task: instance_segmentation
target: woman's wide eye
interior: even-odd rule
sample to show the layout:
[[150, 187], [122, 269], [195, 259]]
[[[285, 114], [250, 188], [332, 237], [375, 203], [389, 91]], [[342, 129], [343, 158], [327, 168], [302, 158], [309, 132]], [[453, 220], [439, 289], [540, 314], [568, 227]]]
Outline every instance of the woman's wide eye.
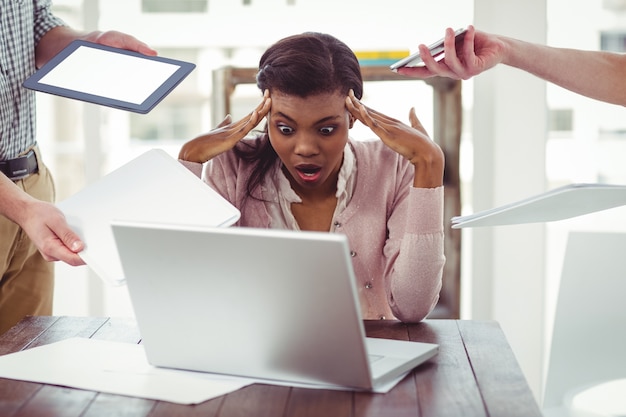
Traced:
[[329, 135], [333, 132], [334, 128], [335, 127], [323, 127], [320, 129], [320, 133], [323, 135]]
[[291, 127], [284, 125], [278, 125], [277, 127], [281, 132], [282, 134], [287, 135], [293, 133], [293, 129]]

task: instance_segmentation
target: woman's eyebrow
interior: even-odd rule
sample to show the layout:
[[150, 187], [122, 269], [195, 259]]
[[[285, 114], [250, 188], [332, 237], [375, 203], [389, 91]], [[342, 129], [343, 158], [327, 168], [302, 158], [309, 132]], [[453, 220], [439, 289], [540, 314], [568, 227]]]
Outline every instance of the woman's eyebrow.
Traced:
[[321, 119], [314, 124], [317, 124], [324, 123], [338, 119], [342, 118], [341, 117], [340, 115], [336, 115], [334, 116], [328, 116], [324, 118]]
[[285, 118], [286, 119], [291, 122], [295, 122], [295, 120], [291, 118], [291, 117], [286, 114], [282, 112], [279, 111], [273, 114], [272, 115], [272, 116]]
[[[341, 117], [340, 115], [336, 115], [332, 116], [328, 116], [321, 119], [313, 123], [315, 124], [319, 124], [324, 123], [338, 119], [342, 118]], [[293, 123], [297, 122], [296, 121], [285, 113], [279, 111], [274, 114], [275, 117], [282, 117]]]

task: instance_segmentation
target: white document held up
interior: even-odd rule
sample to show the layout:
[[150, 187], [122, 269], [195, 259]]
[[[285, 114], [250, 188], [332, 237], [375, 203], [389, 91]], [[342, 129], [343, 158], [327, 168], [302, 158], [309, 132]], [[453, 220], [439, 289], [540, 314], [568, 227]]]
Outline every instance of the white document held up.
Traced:
[[561, 220], [621, 206], [626, 204], [626, 185], [592, 184], [579, 183], [568, 185], [509, 204], [469, 215], [452, 217], [452, 228], [477, 227], [534, 223]]
[[240, 212], [218, 193], [160, 148], [148, 151], [61, 202], [57, 204], [65, 215], [69, 225], [81, 238], [87, 247], [79, 254], [84, 261], [99, 277], [112, 284], [117, 285], [123, 284], [125, 279], [111, 228], [111, 220], [122, 220], [195, 226], [227, 227], [239, 220]]

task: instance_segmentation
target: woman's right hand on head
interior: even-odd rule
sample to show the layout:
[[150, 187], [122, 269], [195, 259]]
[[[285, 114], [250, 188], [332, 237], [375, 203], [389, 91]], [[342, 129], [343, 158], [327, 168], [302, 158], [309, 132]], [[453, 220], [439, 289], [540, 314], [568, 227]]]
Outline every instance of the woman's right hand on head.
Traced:
[[266, 91], [260, 104], [250, 113], [239, 121], [233, 123], [230, 114], [214, 129], [208, 133], [197, 137], [189, 141], [183, 145], [179, 153], [178, 159], [191, 162], [203, 163], [208, 161], [220, 154], [232, 149], [238, 142], [249, 134], [267, 114], [271, 107], [271, 101], [268, 90]]

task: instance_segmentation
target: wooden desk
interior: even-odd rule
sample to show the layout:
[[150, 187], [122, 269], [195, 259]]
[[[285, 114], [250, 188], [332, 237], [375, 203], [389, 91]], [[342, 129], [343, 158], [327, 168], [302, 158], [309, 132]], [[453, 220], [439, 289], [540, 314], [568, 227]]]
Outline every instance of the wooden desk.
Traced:
[[[96, 416], [105, 415], [128, 416], [255, 416], [355, 416], [433, 416], [470, 417], [474, 416], [539, 417], [541, 413], [501, 329], [497, 323], [488, 321], [428, 320], [423, 323], [411, 325], [387, 321], [365, 321], [368, 336], [438, 343], [441, 347], [438, 355], [412, 372], [387, 394], [356, 393], [347, 391], [317, 390], [255, 384], [195, 406], [188, 406], [20, 381], [0, 379], [0, 415], [20, 417], [35, 416]], [[141, 340], [135, 321], [129, 319], [80, 317], [29, 317], [0, 337], [0, 355], [77, 336], [90, 338], [137, 343]]]

